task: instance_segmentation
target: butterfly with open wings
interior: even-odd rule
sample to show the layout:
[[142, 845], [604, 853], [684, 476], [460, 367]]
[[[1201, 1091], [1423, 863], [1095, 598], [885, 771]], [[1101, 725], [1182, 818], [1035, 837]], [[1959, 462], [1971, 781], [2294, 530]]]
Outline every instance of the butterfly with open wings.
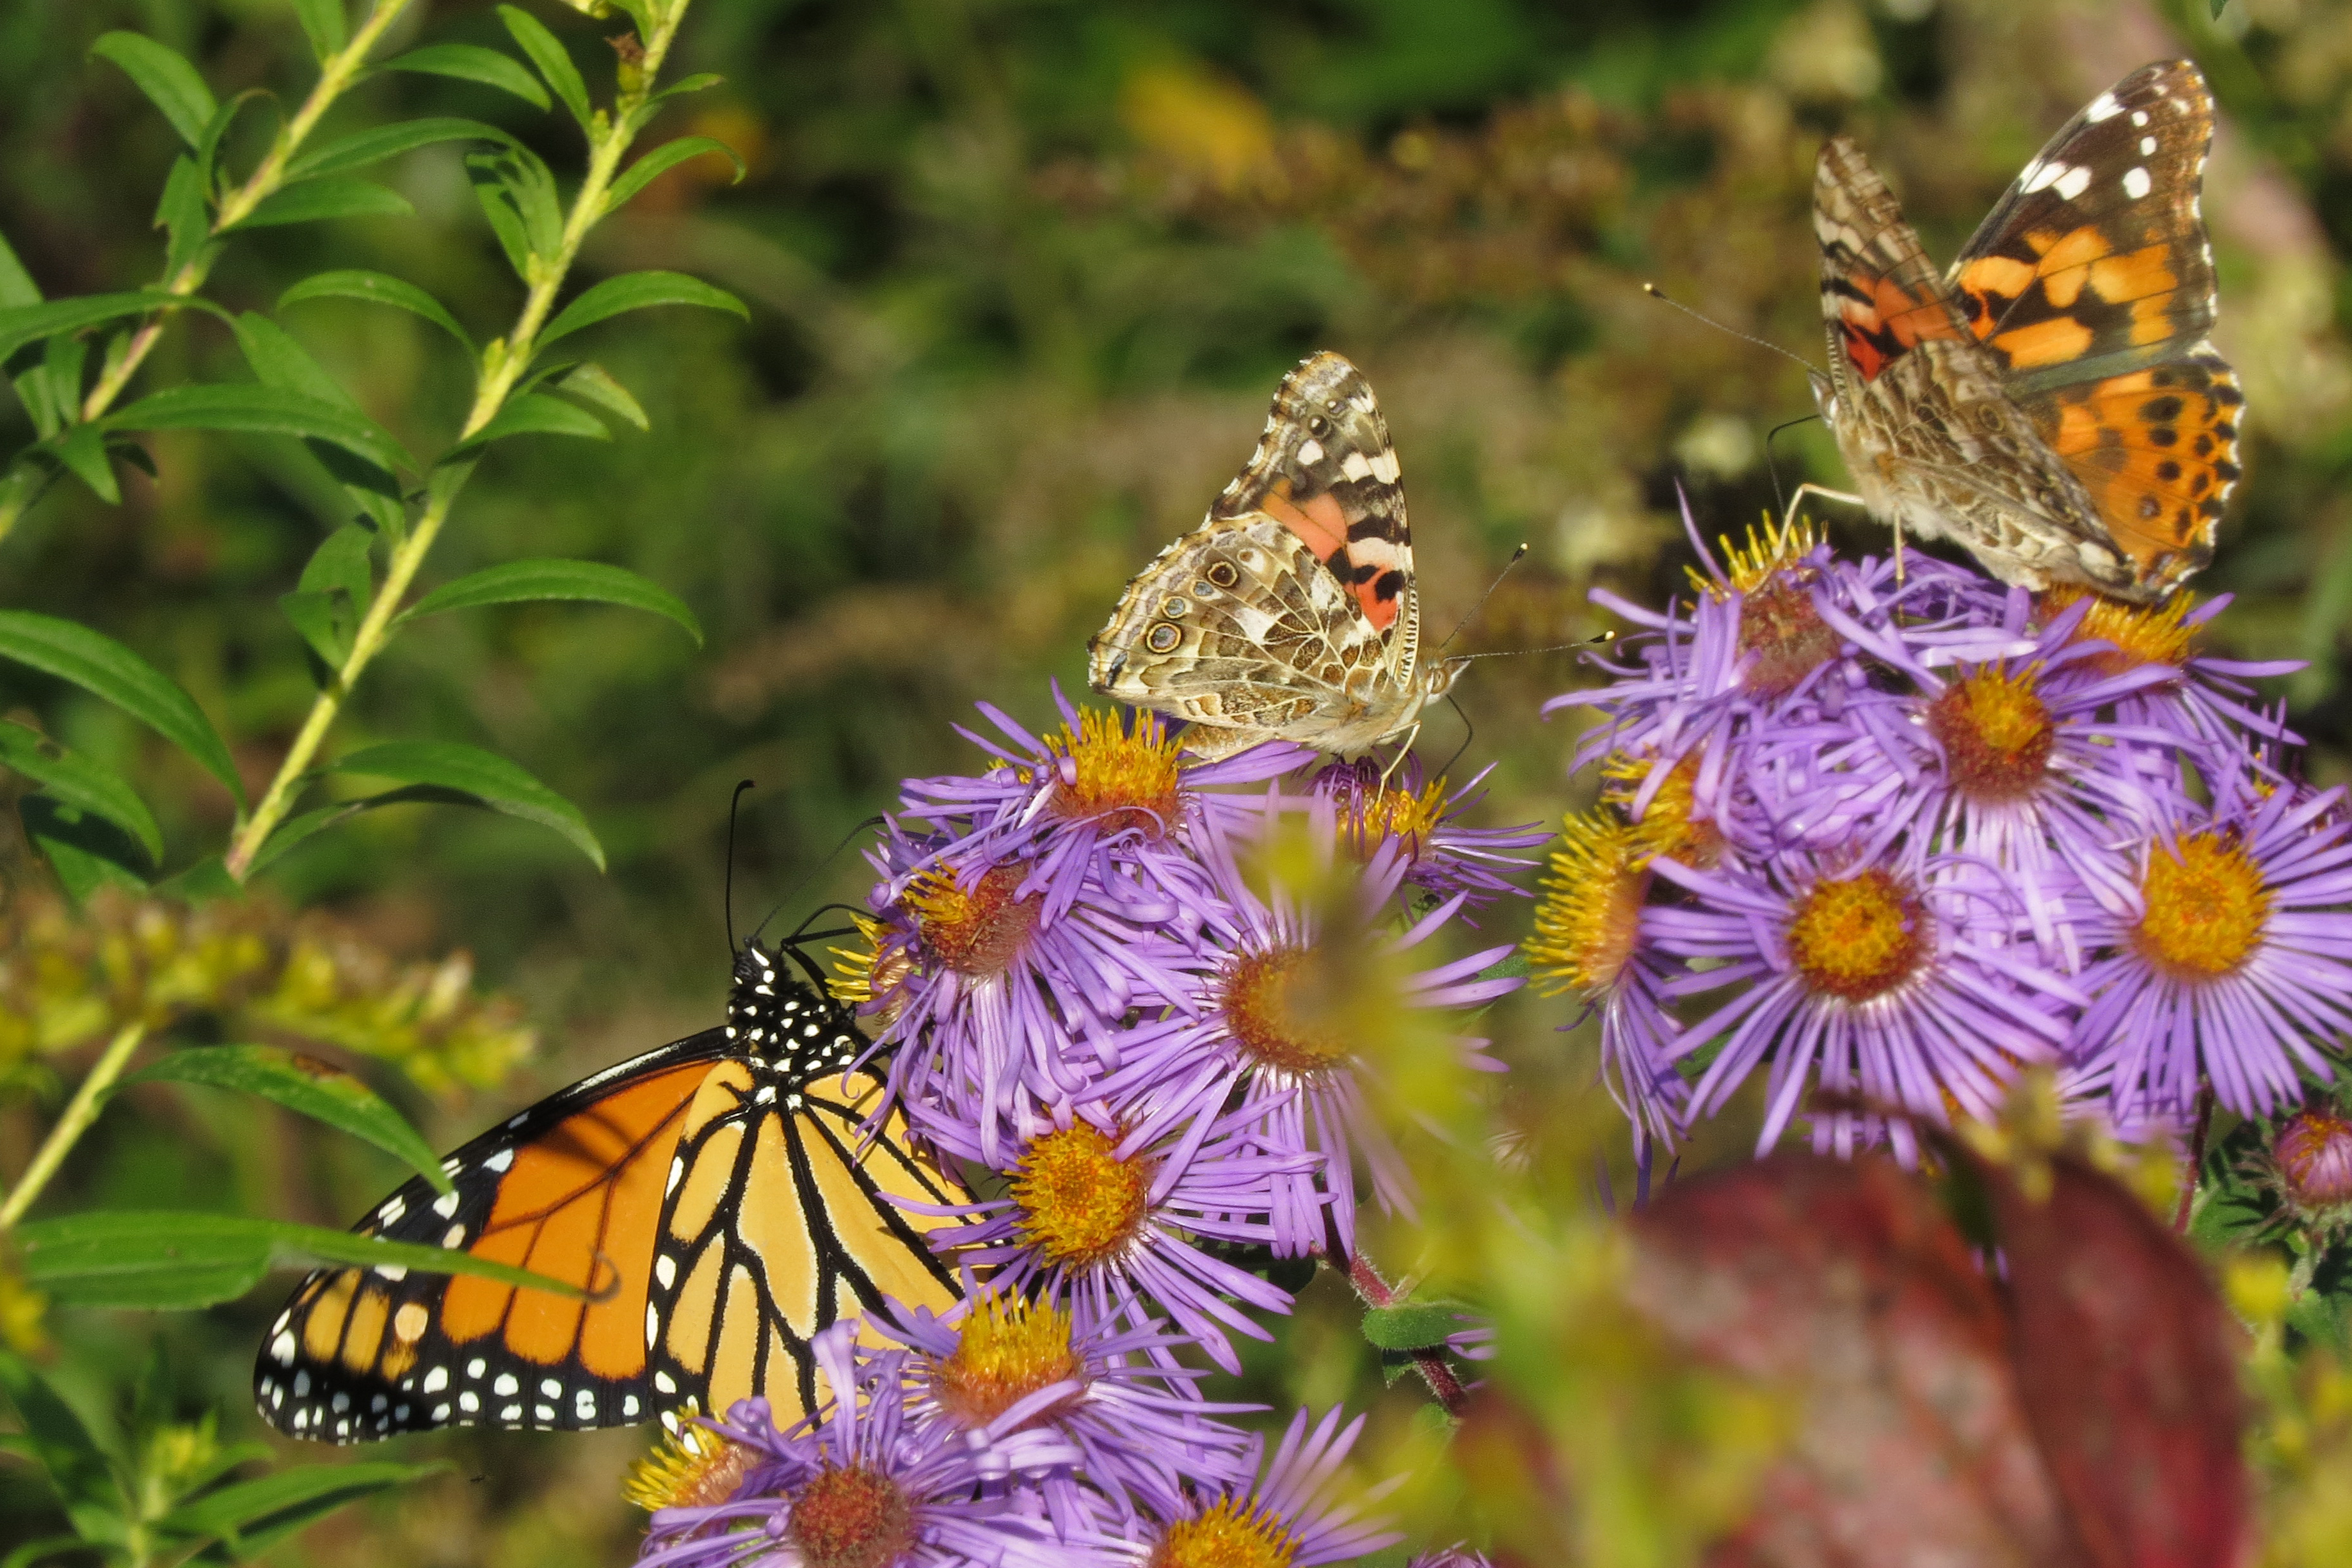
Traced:
[[1255, 456], [1214, 501], [1202, 528], [1171, 544], [1129, 584], [1110, 621], [1090, 642], [1089, 684], [1104, 696], [1191, 721], [1184, 744], [1204, 761], [1278, 738], [1351, 757], [1413, 728], [1424, 705], [1450, 689], [1465, 660], [1420, 661], [1419, 600], [1401, 474], [1385, 420], [1367, 380], [1347, 359], [1327, 351], [1307, 358], [1281, 383]]
[[1905, 532], [1955, 540], [2002, 580], [2037, 590], [2071, 582], [2129, 602], [2158, 603], [2211, 560], [2216, 525], [2239, 475], [2238, 429], [2243, 399], [2235, 375], [2207, 339], [2216, 315], [2215, 273], [2199, 201], [2214, 116], [2211, 97], [2193, 63], [2169, 60], [2137, 70], [2087, 105], [2025, 167], [1943, 277], [1936, 273], [1885, 184], [1852, 141], [1833, 138], [1820, 153], [1814, 198], [1831, 370], [1813, 378], [1814, 394], [1869, 511]]
[[[420, 1177], [400, 1187], [355, 1228], [363, 1235], [452, 1248], [545, 1275], [582, 1291], [579, 1297], [516, 1288], [476, 1275], [429, 1275], [394, 1268], [320, 1269], [306, 1278], [271, 1327], [256, 1364], [257, 1407], [272, 1426], [296, 1436], [347, 1443], [448, 1425], [577, 1429], [634, 1425], [692, 1403], [708, 1412], [763, 1394], [785, 1424], [819, 1398], [811, 1340], [822, 1328], [880, 1306], [885, 1296], [940, 1311], [961, 1297], [954, 1269], [931, 1247], [963, 1222], [898, 1206], [961, 1205], [970, 1196], [914, 1143], [896, 1110], [869, 1130], [882, 1081], [856, 1065], [868, 1045], [796, 948], [768, 951], [751, 940], [737, 954], [726, 1024], [668, 1044], [573, 1084], [463, 1146], [442, 1163], [455, 1190], [441, 1194]], [[807, 968], [811, 984], [788, 970], [787, 957]]]

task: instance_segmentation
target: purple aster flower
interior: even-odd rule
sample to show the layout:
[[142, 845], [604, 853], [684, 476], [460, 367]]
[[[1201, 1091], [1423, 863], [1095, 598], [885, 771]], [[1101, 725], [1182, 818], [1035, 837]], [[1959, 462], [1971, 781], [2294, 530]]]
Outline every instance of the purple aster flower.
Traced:
[[1461, 818], [1482, 801], [1491, 765], [1449, 795], [1443, 779], [1427, 784], [1418, 757], [1408, 756], [1394, 775], [1384, 779], [1382, 767], [1371, 759], [1328, 764], [1313, 781], [1314, 793], [1330, 802], [1342, 843], [1359, 861], [1367, 861], [1382, 845], [1396, 844], [1404, 862], [1403, 885], [1444, 899], [1462, 894], [1472, 910], [1505, 894], [1527, 895], [1507, 879], [1534, 863], [1518, 852], [1542, 844], [1549, 835], [1537, 824], [1505, 829], [1465, 826]]
[[[1212, 1500], [1200, 1500], [1145, 1539], [1121, 1538], [1114, 1545], [1121, 1562], [1155, 1568], [1223, 1568], [1239, 1563], [1286, 1564], [1288, 1568], [1311, 1568], [1361, 1557], [1402, 1540], [1402, 1534], [1360, 1516], [1358, 1506], [1337, 1500], [1333, 1481], [1364, 1423], [1361, 1416], [1342, 1426], [1343, 1410], [1336, 1406], [1311, 1426], [1304, 1409], [1295, 1415], [1260, 1483], [1251, 1491], [1228, 1490]], [[1373, 1489], [1364, 1501], [1375, 1501], [1396, 1483]]]
[[[1271, 1216], [1274, 1181], [1313, 1166], [1315, 1156], [1264, 1152], [1252, 1133], [1250, 1112], [1218, 1116], [1213, 1106], [1174, 1127], [1163, 1116], [1145, 1122], [1132, 1107], [1096, 1102], [1066, 1120], [1022, 1119], [1013, 1123], [1007, 1196], [959, 1208], [979, 1223], [956, 1232], [959, 1257], [977, 1267], [995, 1266], [997, 1288], [1020, 1291], [1037, 1280], [1047, 1300], [1074, 1302], [1092, 1321], [1108, 1321], [1135, 1310], [1139, 1296], [1165, 1312], [1225, 1371], [1240, 1370], [1224, 1331], [1271, 1339], [1244, 1308], [1286, 1314], [1288, 1292], [1204, 1250], [1201, 1243], [1299, 1249]], [[948, 1152], [982, 1161], [975, 1131], [940, 1121], [932, 1131]]]
[[2111, 674], [2148, 667], [2166, 672], [2164, 679], [2124, 700], [2116, 716], [2121, 722], [2171, 729], [2187, 740], [2236, 749], [2244, 735], [2289, 745], [2301, 745], [2301, 739], [2254, 701], [2251, 679], [2292, 674], [2305, 667], [2302, 660], [2246, 661], [2218, 658], [2203, 652], [2200, 643], [2211, 622], [2232, 600], [2225, 594], [2200, 603], [2187, 593], [2177, 594], [2160, 606], [2132, 606], [2071, 587], [2058, 587], [2041, 596], [2040, 614], [2054, 622], [2075, 604], [2088, 600], [2088, 608], [2074, 630], [2076, 640], [2102, 645], [2101, 662]]
[[868, 1320], [873, 1331], [905, 1342], [910, 1425], [917, 1430], [940, 1426], [973, 1452], [975, 1467], [985, 1476], [1009, 1474], [1012, 1463], [994, 1450], [1002, 1436], [1049, 1426], [1080, 1458], [1075, 1469], [1130, 1517], [1139, 1505], [1164, 1516], [1182, 1510], [1189, 1490], [1221, 1490], [1242, 1483], [1255, 1468], [1248, 1433], [1216, 1417], [1260, 1410], [1264, 1405], [1206, 1403], [1194, 1384], [1204, 1373], [1181, 1364], [1175, 1352], [1192, 1341], [1169, 1332], [1157, 1318], [1106, 1318], [1083, 1300], [1063, 1307], [986, 1289], [941, 1319], [924, 1310]]
[[[1692, 896], [1688, 907], [1649, 906], [1642, 917], [1662, 951], [1706, 963], [1667, 983], [1666, 993], [1678, 997], [1736, 984], [1739, 991], [1683, 1033], [1673, 1050], [1680, 1060], [1720, 1043], [1692, 1090], [1691, 1114], [1711, 1115], [1759, 1064], [1770, 1060], [1768, 1108], [1758, 1150], [1769, 1150], [1798, 1111], [1809, 1084], [1872, 1107], [1899, 1107], [1941, 1124], [1951, 1111], [1989, 1118], [2005, 1084], [2024, 1063], [2055, 1059], [2068, 1032], [2053, 1004], [2084, 1000], [2062, 978], [2041, 968], [2013, 940], [2022, 922], [1998, 886], [1938, 874], [1944, 866], [1849, 862], [1794, 853], [1754, 868], [1702, 872], [1660, 858], [1654, 868]], [[1815, 1146], [1847, 1154], [1860, 1139], [1888, 1138], [1900, 1159], [1916, 1160], [1916, 1144], [1907, 1122], [1873, 1109], [1814, 1119]]]
[[[1205, 823], [1195, 845], [1220, 900], [1213, 938], [1220, 966], [1204, 979], [1190, 1015], [1136, 1029], [1120, 1046], [1125, 1066], [1104, 1080], [1104, 1091], [1149, 1104], [1139, 1131], [1148, 1134], [1224, 1107], [1268, 1152], [1299, 1157], [1294, 1168], [1273, 1174], [1272, 1194], [1277, 1250], [1286, 1254], [1324, 1251], [1326, 1209], [1342, 1253], [1353, 1252], [1358, 1160], [1384, 1207], [1410, 1208], [1411, 1183], [1390, 1136], [1365, 1100], [1363, 1076], [1380, 1068], [1361, 1049], [1363, 1014], [1351, 996], [1327, 994], [1360, 964], [1382, 976], [1381, 1004], [1433, 1010], [1475, 1008], [1525, 984], [1521, 977], [1478, 978], [1513, 951], [1507, 943], [1418, 971], [1412, 954], [1458, 914], [1469, 895], [1458, 892], [1391, 935], [1377, 925], [1413, 863], [1406, 847], [1395, 838], [1376, 847], [1356, 879], [1348, 930], [1329, 931], [1306, 898], [1278, 881], [1263, 899], [1242, 871], [1234, 835]], [[1319, 859], [1308, 884], [1321, 889], [1340, 874], [1329, 804], [1318, 799], [1309, 815], [1308, 847]], [[1462, 1061], [1476, 1069], [1501, 1070], [1480, 1038], [1457, 1037]]]
[[[652, 1516], [639, 1568], [718, 1568], [757, 1561], [789, 1568], [855, 1563], [878, 1568], [961, 1568], [970, 1563], [1009, 1568], [1062, 1568], [1092, 1560], [1087, 1546], [1059, 1542], [1034, 1510], [983, 1487], [968, 1451], [940, 1430], [919, 1431], [908, 1423], [898, 1378], [881, 1374], [873, 1358], [862, 1373], [854, 1354], [856, 1324], [842, 1323], [817, 1334], [814, 1349], [829, 1387], [846, 1393], [784, 1432], [776, 1429], [765, 1399], [740, 1401], [725, 1418], [704, 1425], [750, 1456], [740, 1484], [726, 1502], [664, 1508]], [[1005, 1461], [1028, 1469], [1075, 1462], [1078, 1455], [1049, 1429], [1002, 1439], [1017, 1447]]]
[[2192, 1115], [2200, 1082], [2210, 1082], [2220, 1104], [2242, 1115], [2266, 1115], [2303, 1097], [2303, 1075], [2329, 1079], [2333, 1064], [2315, 1042], [2352, 1031], [2352, 829], [2340, 791], [2273, 784], [2242, 768], [2220, 775], [2210, 813], [2191, 814], [2151, 835], [2131, 853], [2132, 880], [2123, 890], [2087, 887], [2084, 931], [2104, 950], [2080, 977], [2093, 998], [2074, 1031], [2073, 1089], [2105, 1091], [2112, 1121], [2127, 1135], [2152, 1126], [2184, 1126]]

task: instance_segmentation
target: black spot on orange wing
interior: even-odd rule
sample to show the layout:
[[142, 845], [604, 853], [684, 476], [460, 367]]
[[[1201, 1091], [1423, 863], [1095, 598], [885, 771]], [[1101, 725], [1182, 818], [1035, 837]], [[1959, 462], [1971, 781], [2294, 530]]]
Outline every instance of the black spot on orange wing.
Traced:
[[663, 1047], [564, 1089], [461, 1148], [445, 1163], [456, 1191], [443, 1196], [420, 1178], [402, 1185], [355, 1228], [361, 1232], [519, 1265], [590, 1291], [588, 1300], [512, 1288], [476, 1277], [348, 1268], [318, 1270], [305, 1279], [271, 1329], [256, 1364], [256, 1405], [272, 1426], [296, 1436], [346, 1443], [453, 1424], [573, 1428], [636, 1424], [656, 1413], [646, 1389], [643, 1324], [653, 1234], [668, 1163], [688, 1102], [730, 1042], [716, 1029]]
[[2116, 541], [2148, 581], [2174, 582], [2210, 559], [2215, 525], [2241, 473], [2237, 458], [2237, 410], [2242, 401], [2229, 366], [2209, 353], [2180, 363], [2058, 389], [2026, 405], [2040, 432], [2084, 485]]

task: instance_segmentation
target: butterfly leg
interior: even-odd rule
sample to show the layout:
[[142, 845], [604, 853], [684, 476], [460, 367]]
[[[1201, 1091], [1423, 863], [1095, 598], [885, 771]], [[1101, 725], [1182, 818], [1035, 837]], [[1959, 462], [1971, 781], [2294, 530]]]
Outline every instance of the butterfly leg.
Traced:
[[[1823, 500], [1840, 502], [1868, 510], [1868, 502], [1858, 494], [1834, 489], [1808, 481], [1800, 485], [1791, 495], [1784, 516], [1790, 520], [1794, 518], [1803, 499], [1810, 493]], [[1896, 581], [1899, 585], [1905, 579], [1903, 531], [1899, 519], [1893, 523], [1894, 542], [1893, 552]]]
[[1419, 733], [1421, 723], [1417, 719], [1407, 731], [1402, 741], [1381, 773], [1379, 787], [1383, 790], [1388, 788], [1391, 777], [1406, 757], [1410, 755]]

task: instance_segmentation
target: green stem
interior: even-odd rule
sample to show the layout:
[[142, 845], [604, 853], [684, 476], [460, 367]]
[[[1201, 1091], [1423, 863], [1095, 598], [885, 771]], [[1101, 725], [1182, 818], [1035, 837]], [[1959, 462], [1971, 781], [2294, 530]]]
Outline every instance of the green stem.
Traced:
[[[409, 0], [379, 0], [346, 46], [322, 62], [320, 79], [298, 110], [280, 131], [267, 156], [242, 185], [221, 201], [209, 232], [216, 238], [282, 186], [290, 161], [335, 100], [349, 88], [372, 48], [409, 4]], [[81, 423], [94, 421], [108, 412], [159, 340], [168, 315], [160, 311], [137, 328], [124, 353], [110, 363], [85, 398], [80, 412]], [[214, 258], [207, 246], [157, 286], [163, 292], [184, 298], [193, 295], [205, 282]], [[4, 540], [42, 488], [11, 485], [0, 491], [0, 540]]]
[[146, 1033], [145, 1022], [134, 1022], [120, 1028], [79, 1088], [5, 1204], [0, 1205], [0, 1232], [14, 1227], [39, 1194], [80, 1136], [97, 1118], [104, 1093], [116, 1081]]
[[[650, 93], [687, 6], [681, 0], [656, 16], [634, 86], [621, 94], [609, 113], [599, 111], [590, 128], [588, 168], [566, 217], [557, 255], [534, 258], [526, 297], [511, 333], [487, 345], [478, 390], [459, 433], [459, 445], [478, 433], [498, 414], [532, 359], [533, 345], [588, 233], [604, 216], [604, 200], [635, 132], [631, 121]], [[287, 814], [324, 739], [362, 673], [386, 641], [399, 606], [442, 527], [472, 460], [444, 458], [442, 478], [431, 487], [426, 510], [392, 553], [384, 576], [333, 679], [320, 692], [261, 802], [236, 835], [224, 860], [230, 876], [242, 882], [269, 835]]]

